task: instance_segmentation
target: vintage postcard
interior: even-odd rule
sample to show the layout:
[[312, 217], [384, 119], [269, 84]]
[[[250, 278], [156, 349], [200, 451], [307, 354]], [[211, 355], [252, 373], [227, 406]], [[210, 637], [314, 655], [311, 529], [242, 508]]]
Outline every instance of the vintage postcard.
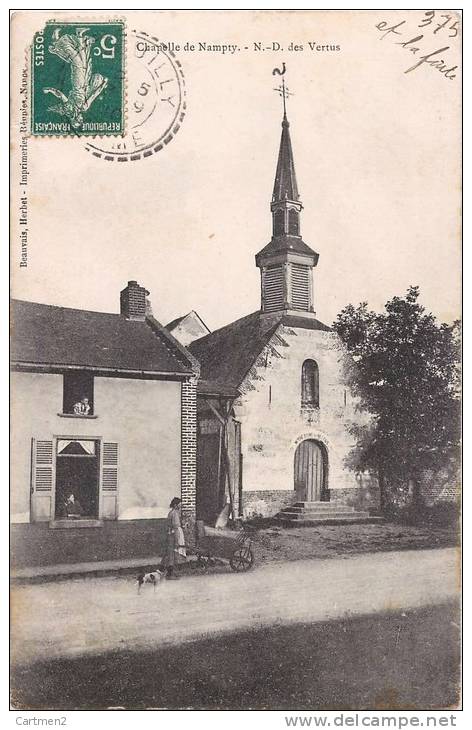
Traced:
[[461, 703], [460, 413], [461, 297], [461, 11], [433, 10], [219, 11], [15, 11], [11, 18], [11, 704], [13, 710], [281, 710], [287, 726], [329, 712], [341, 727], [349, 712], [436, 713], [452, 726]]

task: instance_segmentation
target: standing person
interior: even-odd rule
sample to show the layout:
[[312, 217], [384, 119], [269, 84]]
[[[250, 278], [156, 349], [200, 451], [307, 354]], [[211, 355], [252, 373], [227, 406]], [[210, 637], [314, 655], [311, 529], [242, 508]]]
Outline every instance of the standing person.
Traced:
[[168, 579], [175, 579], [178, 577], [174, 573], [174, 567], [186, 561], [186, 555], [185, 540], [181, 522], [181, 499], [175, 496], [170, 503], [170, 511], [167, 518], [167, 538], [166, 553], [163, 564], [166, 569], [166, 575]]

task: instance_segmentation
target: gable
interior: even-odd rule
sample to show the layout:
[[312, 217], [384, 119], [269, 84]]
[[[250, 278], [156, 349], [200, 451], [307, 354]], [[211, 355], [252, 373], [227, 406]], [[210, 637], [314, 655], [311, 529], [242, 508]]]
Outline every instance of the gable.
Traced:
[[333, 332], [303, 328], [290, 327], [280, 322], [270, 338], [248, 371], [239, 388], [241, 394], [254, 390], [258, 390], [262, 385], [275, 385], [279, 388], [289, 387], [292, 382], [298, 387], [300, 383], [303, 364], [307, 361], [314, 361], [322, 373], [324, 380], [329, 379], [332, 384], [341, 379], [339, 374], [341, 361], [343, 357], [342, 344], [337, 335]]
[[192, 311], [187, 314], [174, 320], [167, 325], [166, 328], [182, 345], [186, 346], [195, 340], [204, 337], [210, 333], [209, 329], [200, 317], [197, 312]]

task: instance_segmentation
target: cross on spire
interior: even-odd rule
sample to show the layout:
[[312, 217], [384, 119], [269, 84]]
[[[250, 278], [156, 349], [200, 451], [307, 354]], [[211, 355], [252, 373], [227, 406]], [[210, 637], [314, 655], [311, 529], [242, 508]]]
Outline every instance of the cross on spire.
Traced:
[[284, 76], [286, 71], [285, 63], [283, 63], [282, 71], [276, 67], [273, 71], [273, 75], [277, 74], [282, 76], [282, 84], [275, 88], [274, 87], [274, 91], [277, 91], [282, 98], [283, 99], [284, 119], [286, 119], [286, 99], [290, 96], [294, 95], [285, 84]]

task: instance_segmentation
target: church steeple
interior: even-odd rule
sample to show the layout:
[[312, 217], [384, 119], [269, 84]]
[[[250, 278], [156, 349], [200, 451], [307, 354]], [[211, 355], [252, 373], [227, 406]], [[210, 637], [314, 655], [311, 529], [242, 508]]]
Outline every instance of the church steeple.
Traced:
[[282, 123], [282, 132], [272, 199], [273, 202], [280, 201], [286, 199], [294, 201], [298, 201], [299, 196], [298, 192], [289, 127], [289, 123], [285, 113]]
[[289, 124], [285, 111], [282, 123], [282, 131], [272, 198], [271, 207], [273, 222], [273, 235], [299, 235], [300, 229], [299, 215], [303, 207], [299, 199], [292, 148], [289, 129]]
[[302, 240], [300, 232], [300, 214], [303, 207], [299, 195], [288, 121], [285, 108], [286, 88], [284, 82], [281, 89], [284, 101], [284, 111], [280, 144], [272, 198], [270, 207], [272, 215], [272, 238], [268, 245], [256, 255], [256, 265], [261, 269], [261, 312], [268, 313], [296, 311], [297, 315], [314, 316], [312, 275], [319, 258], [317, 253]]

